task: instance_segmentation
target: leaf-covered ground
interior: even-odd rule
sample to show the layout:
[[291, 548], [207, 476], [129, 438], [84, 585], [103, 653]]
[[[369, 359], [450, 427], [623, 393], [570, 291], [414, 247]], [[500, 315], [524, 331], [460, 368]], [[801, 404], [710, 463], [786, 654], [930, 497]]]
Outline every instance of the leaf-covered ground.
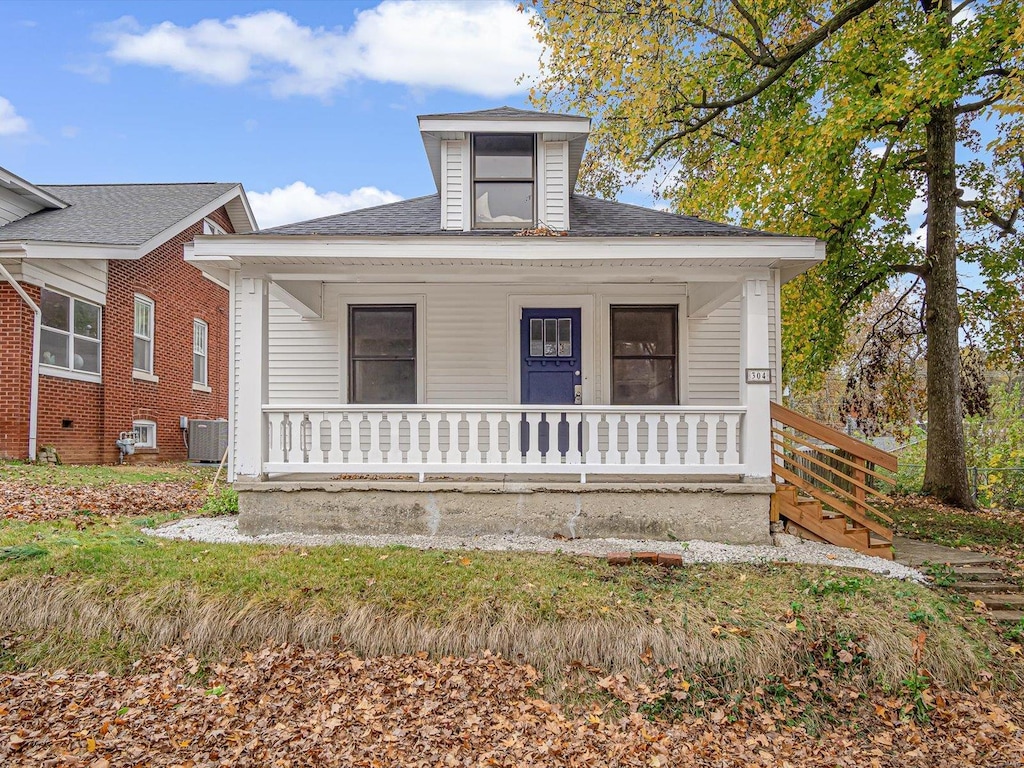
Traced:
[[679, 679], [659, 691], [633, 690], [625, 679], [603, 678], [595, 686], [613, 692], [578, 715], [567, 714], [546, 699], [536, 671], [487, 654], [472, 658], [430, 660], [423, 654], [362, 660], [352, 656], [278, 646], [217, 666], [201, 685], [192, 676], [200, 665], [181, 653], [165, 652], [150, 673], [131, 676], [36, 672], [0, 677], [0, 763], [12, 766], [367, 766], [852, 766], [1017, 766], [1024, 760], [1024, 710], [1019, 699], [1006, 695], [937, 693], [926, 698], [927, 721], [910, 718], [913, 703], [878, 695], [868, 702], [854, 693], [830, 715], [838, 722], [813, 733], [794, 722], [794, 713], [814, 697], [807, 684], [782, 692], [786, 706], [761, 696], [727, 709], [713, 702], [668, 721], [643, 716], [652, 703], [691, 695], [690, 684]]

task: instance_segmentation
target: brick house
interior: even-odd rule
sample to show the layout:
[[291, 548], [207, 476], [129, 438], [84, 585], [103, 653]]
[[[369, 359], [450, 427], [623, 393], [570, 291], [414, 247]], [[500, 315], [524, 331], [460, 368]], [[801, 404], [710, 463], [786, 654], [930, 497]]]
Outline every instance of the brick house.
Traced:
[[231, 183], [84, 185], [34, 185], [0, 168], [0, 458], [33, 458], [41, 446], [54, 446], [63, 461], [73, 463], [111, 463], [120, 457], [115, 441], [124, 432], [136, 432], [138, 460], [180, 460], [188, 456], [180, 417], [211, 419], [228, 417], [228, 290], [183, 260], [183, 246], [198, 235], [253, 233], [256, 226], [242, 186]]

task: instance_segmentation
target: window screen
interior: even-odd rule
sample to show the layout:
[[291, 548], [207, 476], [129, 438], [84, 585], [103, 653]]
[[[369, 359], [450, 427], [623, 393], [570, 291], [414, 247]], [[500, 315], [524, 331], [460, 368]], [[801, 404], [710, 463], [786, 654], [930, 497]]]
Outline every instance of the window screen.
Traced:
[[349, 402], [359, 404], [412, 404], [416, 402], [416, 335], [414, 306], [351, 306], [349, 310]]
[[611, 311], [612, 365], [612, 403], [619, 405], [678, 405], [677, 364], [678, 311], [676, 306], [612, 306]]

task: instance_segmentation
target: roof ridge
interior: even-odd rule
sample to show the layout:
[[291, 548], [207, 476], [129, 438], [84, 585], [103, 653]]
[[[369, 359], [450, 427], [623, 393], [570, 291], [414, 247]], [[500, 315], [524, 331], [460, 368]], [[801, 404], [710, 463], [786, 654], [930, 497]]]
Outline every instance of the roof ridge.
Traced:
[[303, 224], [310, 224], [351, 214], [368, 212], [396, 205], [440, 197], [439, 193], [434, 193], [411, 198], [404, 198], [400, 200], [363, 208], [358, 208], [339, 212], [311, 219], [293, 222], [259, 230], [260, 234], [271, 232], [278, 229]]
[[154, 186], [209, 186], [220, 185], [241, 186], [241, 182], [198, 181], [196, 182], [134, 182], [106, 183], [83, 183], [73, 184], [69, 183], [59, 184], [36, 184], [36, 186], [49, 188], [58, 187], [64, 188], [75, 187], [112, 187], [116, 186], [127, 187]]

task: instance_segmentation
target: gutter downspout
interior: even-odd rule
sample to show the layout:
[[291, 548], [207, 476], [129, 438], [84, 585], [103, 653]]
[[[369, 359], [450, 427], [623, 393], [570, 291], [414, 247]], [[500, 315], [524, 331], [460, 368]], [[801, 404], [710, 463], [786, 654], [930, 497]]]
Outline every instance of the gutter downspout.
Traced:
[[38, 402], [39, 364], [39, 353], [41, 330], [41, 309], [25, 291], [23, 287], [16, 281], [4, 265], [0, 262], [0, 277], [4, 278], [32, 311], [34, 315], [30, 389], [29, 418], [28, 455], [30, 461], [35, 461], [37, 452], [37, 424]]

